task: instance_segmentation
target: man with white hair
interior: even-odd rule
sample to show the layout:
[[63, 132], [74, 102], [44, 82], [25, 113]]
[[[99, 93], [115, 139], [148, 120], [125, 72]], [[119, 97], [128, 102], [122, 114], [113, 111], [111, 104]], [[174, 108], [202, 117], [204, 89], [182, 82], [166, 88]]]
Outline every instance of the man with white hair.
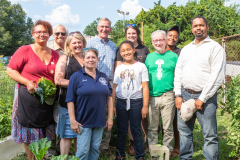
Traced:
[[[49, 49], [50, 48], [58, 52], [60, 56], [64, 54], [64, 46], [68, 33], [68, 29], [64, 26], [60, 24], [53, 26], [53, 35], [54, 41], [53, 43], [49, 45]], [[51, 146], [48, 150], [48, 157], [51, 157], [53, 155], [59, 155], [60, 153], [60, 148], [59, 143], [60, 141], [59, 136], [56, 136], [57, 138], [53, 140], [52, 141]]]
[[[97, 27], [98, 35], [92, 38], [87, 41], [87, 48], [95, 48], [98, 50], [99, 56], [98, 54], [99, 61], [97, 65], [98, 70], [106, 74], [109, 80], [111, 85], [113, 85], [113, 77], [116, 53], [117, 48], [115, 43], [109, 40], [108, 36], [111, 31], [111, 22], [108, 18], [104, 17], [99, 19], [98, 25]], [[109, 143], [111, 138], [111, 131], [108, 131], [105, 127], [104, 132], [105, 138], [101, 141], [100, 149], [103, 154], [110, 155], [109, 147]], [[108, 118], [112, 118], [113, 120], [113, 117], [106, 117]]]
[[55, 50], [59, 53], [59, 57], [60, 56], [64, 54], [64, 46], [68, 33], [68, 29], [64, 26], [60, 24], [56, 25], [53, 28], [53, 34], [54, 42], [50, 45], [48, 46], [52, 49]]
[[[159, 118], [161, 114], [163, 126], [164, 135], [163, 136], [163, 145], [168, 146], [170, 153], [173, 149], [173, 119], [175, 114], [174, 95], [173, 89], [174, 87], [173, 83], [174, 81], [174, 72], [176, 64], [178, 59], [178, 55], [173, 52], [166, 50], [166, 32], [162, 30], [156, 30], [151, 35], [152, 40], [152, 44], [156, 51], [148, 55], [146, 59], [145, 64], [148, 70], [149, 74], [149, 103], [148, 126], [148, 145], [154, 145], [158, 143], [158, 134]], [[154, 160], [158, 157], [153, 157]]]

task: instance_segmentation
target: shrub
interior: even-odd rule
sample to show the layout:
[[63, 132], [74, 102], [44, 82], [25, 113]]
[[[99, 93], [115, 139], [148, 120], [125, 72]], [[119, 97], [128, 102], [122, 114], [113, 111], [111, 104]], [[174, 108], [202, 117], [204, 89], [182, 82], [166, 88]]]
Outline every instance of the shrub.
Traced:
[[228, 128], [227, 127], [228, 132], [227, 139], [227, 144], [233, 146], [233, 150], [230, 152], [229, 157], [236, 157], [240, 158], [240, 78], [238, 75], [231, 80], [231, 83], [226, 84], [226, 89], [224, 94], [222, 94], [226, 96], [226, 102], [220, 102], [224, 107], [222, 108], [221, 115], [222, 115], [226, 112], [227, 112], [232, 115], [232, 120]]

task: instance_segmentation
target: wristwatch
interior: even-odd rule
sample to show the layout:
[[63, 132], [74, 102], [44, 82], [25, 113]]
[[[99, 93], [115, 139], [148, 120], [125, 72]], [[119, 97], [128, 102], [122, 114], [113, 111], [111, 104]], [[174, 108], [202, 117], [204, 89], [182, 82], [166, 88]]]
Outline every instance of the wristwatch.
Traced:
[[179, 94], [175, 95], [175, 98], [179, 97], [183, 97]]

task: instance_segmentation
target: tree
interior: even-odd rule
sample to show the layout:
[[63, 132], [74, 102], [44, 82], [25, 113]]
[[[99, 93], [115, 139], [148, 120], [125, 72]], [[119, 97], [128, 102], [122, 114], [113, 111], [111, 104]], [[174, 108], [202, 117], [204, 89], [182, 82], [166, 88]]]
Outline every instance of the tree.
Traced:
[[92, 22], [92, 23], [87, 26], [86, 27], [83, 32], [84, 35], [90, 36], [94, 36], [98, 34], [97, 28], [98, 24], [98, 22], [100, 18], [97, 18], [97, 19]]
[[0, 54], [7, 56], [9, 56], [13, 54], [20, 46], [30, 44], [34, 42], [30, 31], [33, 25], [32, 19], [26, 16], [26, 14], [23, 10], [20, 4], [15, 4], [11, 5], [10, 1], [5, 0], [1, 0], [0, 3]]
[[[140, 27], [142, 21], [144, 22], [144, 40], [145, 44], [152, 44], [145, 40], [152, 40], [145, 36], [149, 37], [149, 34], [150, 33], [158, 29], [168, 31], [166, 30], [174, 25], [179, 25], [181, 29], [181, 33], [179, 38], [179, 42], [180, 46], [184, 46], [194, 39], [194, 37], [191, 31], [191, 22], [192, 18], [198, 15], [202, 15], [207, 19], [209, 27], [209, 31], [208, 33], [211, 38], [218, 38], [223, 36], [227, 36], [240, 33], [240, 26], [239, 28], [240, 22], [239, 5], [234, 4], [228, 7], [224, 5], [225, 1], [223, 0], [199, 0], [201, 1], [193, 0], [195, 1], [190, 1], [184, 6], [176, 6], [176, 3], [174, 3], [166, 8], [165, 8], [160, 5], [161, 1], [155, 4], [154, 8], [149, 11], [145, 11], [143, 10], [139, 13], [135, 19], [135, 23]], [[148, 30], [148, 35], [145, 34], [145, 26]]]

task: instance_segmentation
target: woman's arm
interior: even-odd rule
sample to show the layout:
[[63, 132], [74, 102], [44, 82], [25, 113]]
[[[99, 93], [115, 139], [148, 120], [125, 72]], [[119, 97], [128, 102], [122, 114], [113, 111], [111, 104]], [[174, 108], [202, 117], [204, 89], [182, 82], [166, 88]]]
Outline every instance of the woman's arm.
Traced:
[[110, 131], [112, 127], [113, 123], [113, 103], [111, 95], [110, 97], [109, 95], [107, 99], [108, 111], [108, 118], [106, 124], [105, 128], [106, 127], [108, 127], [108, 131]]
[[83, 126], [81, 124], [77, 122], [75, 118], [75, 114], [74, 103], [72, 102], [68, 102], [67, 104], [68, 108], [69, 118], [70, 118], [71, 130], [73, 130], [73, 132], [80, 134], [79, 127], [79, 126]]
[[143, 119], [147, 117], [148, 111], [148, 106], [149, 98], [149, 94], [148, 81], [144, 82], [142, 82], [143, 94], [143, 104], [142, 113], [142, 117]]
[[59, 59], [56, 65], [55, 74], [54, 78], [55, 84], [61, 87], [67, 88], [69, 81], [70, 80], [64, 79], [66, 70], [67, 61], [67, 57], [66, 55], [62, 55]]
[[35, 93], [36, 89], [36, 84], [32, 81], [29, 80], [22, 76], [19, 72], [8, 67], [7, 69], [7, 73], [9, 77], [13, 79], [15, 81], [26, 86], [27, 86], [27, 88], [29, 92], [29, 93], [33, 94], [31, 93]]
[[117, 116], [116, 111], [115, 105], [116, 97], [116, 88], [118, 85], [119, 84], [115, 84], [113, 85], [112, 96], [113, 108], [114, 118]]

